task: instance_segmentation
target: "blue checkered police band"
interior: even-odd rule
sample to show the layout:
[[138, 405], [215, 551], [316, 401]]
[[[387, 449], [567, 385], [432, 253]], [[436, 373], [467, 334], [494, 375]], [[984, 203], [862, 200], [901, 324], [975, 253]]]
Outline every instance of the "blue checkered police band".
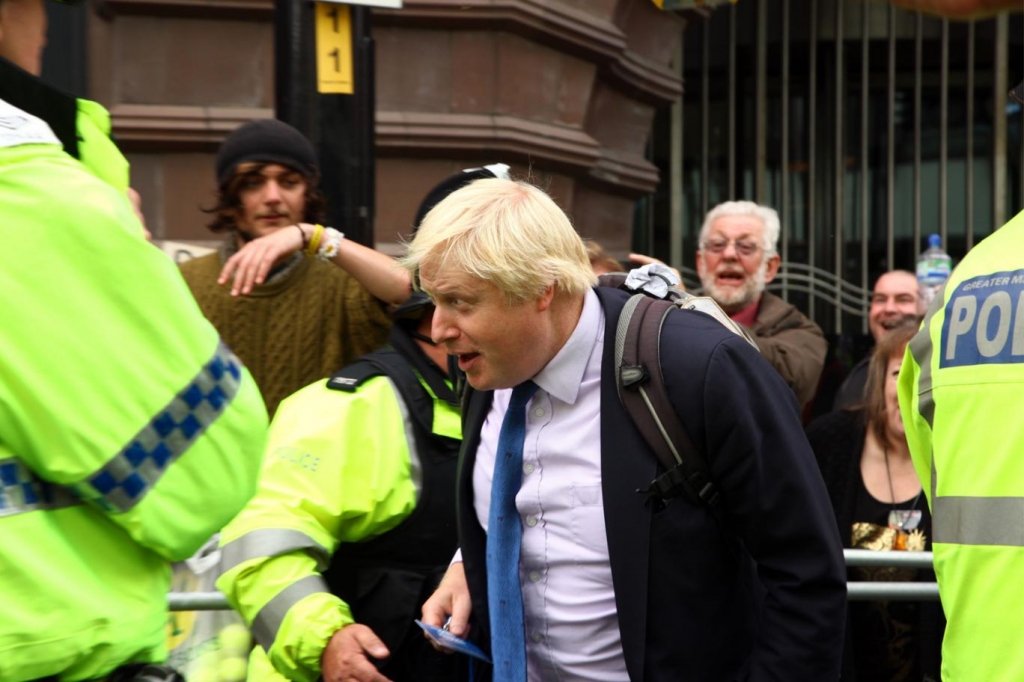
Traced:
[[139, 503], [168, 469], [222, 413], [237, 393], [241, 378], [241, 363], [225, 344], [220, 343], [213, 356], [190, 382], [133, 437], [125, 447], [95, 472], [81, 481], [66, 488], [43, 481], [16, 458], [0, 460], [0, 516], [39, 509], [65, 507], [84, 499], [110, 512], [126, 512]]

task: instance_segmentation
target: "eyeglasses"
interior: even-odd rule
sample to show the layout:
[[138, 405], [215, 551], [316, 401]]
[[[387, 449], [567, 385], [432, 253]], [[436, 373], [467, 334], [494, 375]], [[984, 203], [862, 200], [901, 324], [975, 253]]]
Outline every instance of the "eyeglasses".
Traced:
[[753, 240], [745, 239], [732, 240], [723, 238], [712, 238], [704, 242], [702, 249], [715, 254], [719, 254], [725, 251], [729, 244], [733, 243], [738, 254], [745, 257], [751, 257], [760, 251], [763, 247]]

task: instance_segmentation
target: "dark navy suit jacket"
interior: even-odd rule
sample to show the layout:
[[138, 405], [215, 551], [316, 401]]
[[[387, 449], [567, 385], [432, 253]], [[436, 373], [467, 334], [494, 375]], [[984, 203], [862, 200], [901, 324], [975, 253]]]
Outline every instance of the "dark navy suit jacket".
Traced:
[[[596, 288], [606, 316], [601, 401], [601, 466], [605, 521], [616, 602], [626, 665], [632, 682], [727, 681], [731, 680], [813, 682], [838, 679], [844, 632], [846, 597], [844, 560], [827, 493], [805, 436], [793, 392], [754, 348], [704, 314], [687, 311], [670, 315], [662, 331], [661, 354], [667, 390], [697, 449], [706, 456], [723, 497], [716, 515], [681, 498], [656, 511], [640, 493], [659, 472], [656, 460], [619, 401], [612, 373], [615, 327], [627, 295], [613, 288]], [[460, 542], [473, 605], [472, 630], [475, 639], [487, 650], [488, 632], [485, 561], [486, 536], [473, 509], [472, 472], [481, 429], [491, 403], [492, 392], [474, 392], [469, 401], [460, 462], [458, 498]]]

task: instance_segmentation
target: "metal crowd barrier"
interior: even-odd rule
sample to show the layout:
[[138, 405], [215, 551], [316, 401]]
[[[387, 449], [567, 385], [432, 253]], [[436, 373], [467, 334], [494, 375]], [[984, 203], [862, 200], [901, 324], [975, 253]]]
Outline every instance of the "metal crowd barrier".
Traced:
[[[894, 601], [937, 601], [939, 597], [938, 585], [933, 582], [847, 582], [848, 600], [855, 601], [889, 600]], [[859, 566], [864, 567], [932, 568], [933, 556], [931, 552], [908, 551], [880, 551], [846, 549], [844, 553], [847, 567]]]
[[[887, 600], [894, 601], [930, 601], [939, 599], [937, 583], [909, 582], [848, 582], [848, 600], [853, 601]], [[932, 552], [900, 551], [880, 552], [876, 551], [846, 549], [844, 553], [847, 566], [913, 568], [932, 568]], [[228, 610], [229, 606], [224, 596], [218, 592], [169, 593], [169, 607], [171, 611]]]

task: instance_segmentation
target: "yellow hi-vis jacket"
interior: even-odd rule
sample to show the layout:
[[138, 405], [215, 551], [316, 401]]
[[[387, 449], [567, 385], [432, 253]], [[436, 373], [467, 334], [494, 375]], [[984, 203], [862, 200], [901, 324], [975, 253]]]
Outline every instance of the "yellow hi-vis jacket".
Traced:
[[123, 663], [163, 660], [171, 561], [187, 558], [240, 509], [254, 492], [266, 431], [266, 412], [254, 382], [199, 311], [175, 265], [145, 239], [122, 187], [108, 185], [67, 154], [45, 121], [0, 99], [0, 215], [3, 246], [0, 251], [0, 511], [0, 679], [6, 682], [50, 677], [69, 681], [101, 678]]
[[[326, 380], [306, 387], [282, 402], [272, 422], [259, 490], [251, 502], [221, 534], [223, 573], [216, 585], [253, 628], [258, 646], [251, 662], [249, 680], [287, 679], [311, 682], [319, 678], [321, 657], [333, 633], [354, 621], [349, 605], [331, 593], [321, 574], [341, 543], [354, 543], [377, 537], [398, 526], [416, 507], [418, 493], [415, 472], [420, 466], [407, 408], [388, 377], [376, 375], [352, 393], [328, 389]], [[461, 440], [461, 423], [457, 409], [433, 395], [433, 433]]]
[[76, 99], [79, 160], [96, 176], [121, 192], [125, 192], [129, 186], [129, 167], [127, 161], [116, 147], [110, 136], [111, 132], [110, 114], [101, 105], [90, 100]]
[[946, 682], [1024, 680], [1024, 216], [1023, 212], [971, 250], [931, 306], [922, 329], [908, 347], [898, 382], [899, 402], [914, 463], [932, 509], [934, 565], [947, 622], [942, 651], [942, 679]]

